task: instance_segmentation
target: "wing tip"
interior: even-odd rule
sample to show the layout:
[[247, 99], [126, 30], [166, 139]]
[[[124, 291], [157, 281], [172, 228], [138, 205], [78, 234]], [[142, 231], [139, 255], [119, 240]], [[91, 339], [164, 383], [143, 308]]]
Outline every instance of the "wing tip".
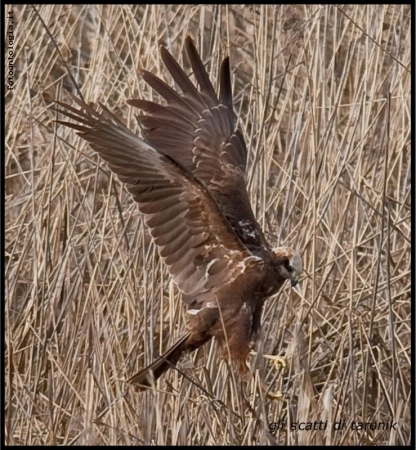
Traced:
[[195, 46], [194, 41], [190, 35], [187, 35], [186, 39], [185, 37], [185, 44], [187, 45], [191, 45]]

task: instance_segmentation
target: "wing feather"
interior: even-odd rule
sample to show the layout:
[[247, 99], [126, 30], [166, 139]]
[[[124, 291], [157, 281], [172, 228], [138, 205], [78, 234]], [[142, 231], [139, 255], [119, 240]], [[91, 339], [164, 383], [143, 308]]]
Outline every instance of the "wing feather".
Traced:
[[182, 93], [177, 92], [156, 76], [146, 71], [142, 71], [143, 79], [168, 102], [166, 106], [139, 99], [128, 100], [129, 105], [139, 108], [144, 112], [136, 117], [142, 127], [145, 139], [151, 146], [161, 153], [170, 156], [203, 181], [225, 216], [244, 244], [248, 245], [250, 249], [267, 249], [268, 245], [252, 211], [245, 185], [245, 172], [247, 160], [247, 152], [244, 139], [239, 129], [235, 126], [230, 66], [230, 61], [228, 57], [223, 60], [219, 73], [219, 99], [208, 76], [203, 63], [191, 38], [187, 37], [185, 42], [186, 52], [195, 77], [199, 86], [199, 91], [166, 48], [161, 47], [161, 56], [165, 66]]
[[60, 122], [77, 130], [78, 134], [107, 162], [109, 166], [126, 185], [144, 216], [151, 235], [174, 280], [187, 299], [191, 298], [226, 285], [242, 274], [242, 262], [252, 257], [224, 215], [204, 183], [170, 157], [160, 153], [136, 136], [112, 113], [106, 107], [101, 114], [91, 107], [77, 99], [76, 103], [83, 109], [79, 110], [60, 102], [65, 109], [62, 113], [67, 113], [78, 123]]
[[193, 70], [198, 82], [202, 92], [204, 92], [208, 98], [212, 99], [213, 103], [211, 106], [218, 104], [218, 100], [215, 91], [213, 87], [197, 50], [192, 39], [188, 36], [185, 41], [187, 53]]

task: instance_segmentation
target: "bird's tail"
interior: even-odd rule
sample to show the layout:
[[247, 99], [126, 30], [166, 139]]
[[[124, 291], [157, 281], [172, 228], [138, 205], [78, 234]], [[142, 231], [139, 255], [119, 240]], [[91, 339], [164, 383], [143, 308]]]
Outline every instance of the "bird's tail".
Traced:
[[139, 388], [146, 388], [152, 386], [152, 379], [155, 381], [169, 369], [177, 363], [181, 356], [189, 348], [189, 338], [191, 334], [190, 332], [185, 334], [171, 347], [167, 351], [148, 366], [137, 373], [127, 380], [128, 383], [139, 385]]

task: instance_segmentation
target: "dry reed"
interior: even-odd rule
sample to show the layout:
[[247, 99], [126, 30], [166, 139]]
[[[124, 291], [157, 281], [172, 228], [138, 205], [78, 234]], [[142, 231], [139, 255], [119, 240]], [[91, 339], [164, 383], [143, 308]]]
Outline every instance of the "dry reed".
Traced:
[[[5, 429], [7, 444], [98, 444], [325, 444], [402, 445], [410, 443], [410, 36], [411, 14], [409, 5], [279, 6], [120, 6], [17, 5], [5, 7], [14, 13], [14, 90], [6, 91], [5, 216], [6, 311], [5, 318]], [[217, 355], [212, 342], [178, 365], [187, 378], [172, 369], [153, 392], [137, 393], [122, 381], [161, 352], [183, 331], [185, 314], [178, 293], [156, 253], [138, 210], [127, 191], [89, 147], [70, 130], [56, 124], [57, 113], [51, 109], [54, 99], [70, 100], [66, 91], [76, 92], [68, 68], [87, 101], [105, 103], [139, 133], [128, 98], [154, 96], [138, 75], [142, 67], [167, 79], [157, 46], [164, 44], [181, 62], [184, 39], [188, 34], [195, 38], [214, 81], [223, 55], [231, 54], [236, 110], [249, 148], [248, 187], [254, 211], [271, 244], [295, 245], [304, 257], [305, 277], [296, 291], [287, 286], [266, 304], [260, 352], [285, 355], [290, 367], [277, 370], [266, 358], [252, 357], [253, 379], [243, 384]], [[388, 430], [351, 430], [352, 422], [398, 423]], [[322, 421], [329, 424], [326, 429], [307, 431], [291, 430], [291, 423]], [[264, 396], [260, 379], [273, 391], [283, 391], [288, 401], [274, 401]], [[331, 424], [344, 420], [345, 428], [335, 431]], [[284, 424], [271, 434], [268, 424]]]

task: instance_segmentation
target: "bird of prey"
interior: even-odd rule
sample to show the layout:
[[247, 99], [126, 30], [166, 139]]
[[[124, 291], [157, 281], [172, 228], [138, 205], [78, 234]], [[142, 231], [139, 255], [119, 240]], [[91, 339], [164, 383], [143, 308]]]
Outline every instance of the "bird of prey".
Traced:
[[164, 104], [138, 99], [127, 100], [128, 104], [142, 111], [137, 117], [144, 136], [140, 138], [128, 129], [122, 121], [107, 108], [101, 104], [102, 112], [81, 100], [74, 98], [80, 109], [57, 101], [66, 110], [60, 111], [75, 122], [62, 121], [58, 122], [76, 130], [78, 135], [87, 141], [125, 185], [137, 203], [161, 258], [182, 294], [182, 299], [187, 306], [187, 321], [186, 330], [176, 343], [150, 365], [127, 380], [142, 387], [148, 387], [168, 369], [176, 364], [182, 355], [194, 351], [215, 336], [224, 358], [230, 357], [242, 375], [248, 372], [246, 361], [259, 333], [263, 305], [266, 299], [276, 293], [287, 279], [294, 287], [302, 270], [302, 263], [298, 252], [288, 247], [271, 248], [252, 212], [245, 184], [247, 151], [242, 132], [236, 127], [233, 105], [229, 56], [223, 60], [219, 72], [219, 96], [214, 89], [191, 37], [187, 37], [185, 43], [188, 58], [199, 89], [193, 83], [166, 48], [161, 47], [161, 58], [181, 93], [148, 71], [141, 71], [142, 78], [165, 100]]

